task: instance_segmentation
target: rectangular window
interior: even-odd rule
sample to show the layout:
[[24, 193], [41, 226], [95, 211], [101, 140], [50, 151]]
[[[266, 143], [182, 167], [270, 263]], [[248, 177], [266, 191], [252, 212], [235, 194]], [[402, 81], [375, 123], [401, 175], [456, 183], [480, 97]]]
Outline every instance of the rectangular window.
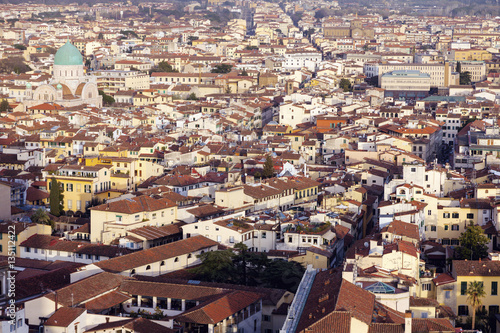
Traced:
[[136, 215], [135, 216], [135, 220], [136, 222], [139, 221], [140, 217], [140, 215], [138, 214]]
[[428, 216], [432, 215], [432, 211], [430, 210], [428, 210]]
[[123, 220], [122, 216], [120, 215], [116, 215], [116, 221], [117, 223], [121, 223]]
[[459, 305], [458, 310], [458, 315], [461, 316], [468, 316], [469, 312], [468, 310], [468, 306], [466, 305]]
[[498, 283], [497, 281], [493, 281], [492, 283], [491, 281], [491, 295], [498, 295]]
[[234, 243], [234, 236], [230, 236], [229, 238], [229, 242], [232, 243]]
[[459, 229], [459, 225], [452, 225], [451, 228], [451, 230], [456, 231], [460, 230]]
[[461, 295], [465, 295], [466, 294], [467, 286], [467, 282], [461, 282]]
[[425, 291], [430, 291], [431, 289], [431, 284], [429, 283], [426, 283], [422, 284], [422, 290]]
[[445, 299], [450, 299], [451, 295], [451, 291], [449, 290], [445, 290]]
[[69, 207], [67, 207], [70, 211], [72, 208], [72, 200], [68, 199], [67, 202], [67, 206]]
[[263, 232], [261, 238], [265, 239], [267, 235], [266, 236], [266, 232]]
[[446, 230], [444, 231], [449, 230], [449, 226], [448, 225], [444, 225], [444, 230]]
[[66, 186], [66, 191], [69, 192], [73, 192], [73, 184], [69, 183], [67, 183]]
[[450, 213], [443, 213], [443, 218], [450, 218]]
[[459, 213], [452, 213], [452, 218], [459, 218]]
[[437, 227], [436, 229], [436, 226], [431, 226], [431, 231], [436, 231]]
[[472, 213], [468, 213], [466, 217], [468, 218], [466, 219], [474, 219], [474, 214]]

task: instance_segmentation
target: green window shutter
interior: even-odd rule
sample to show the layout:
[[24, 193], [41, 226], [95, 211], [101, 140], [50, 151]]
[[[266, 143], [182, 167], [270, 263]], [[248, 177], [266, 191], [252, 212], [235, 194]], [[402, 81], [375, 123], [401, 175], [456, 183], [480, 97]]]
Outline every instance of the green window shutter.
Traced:
[[461, 295], [465, 295], [466, 294], [467, 286], [467, 282], [461, 282]]

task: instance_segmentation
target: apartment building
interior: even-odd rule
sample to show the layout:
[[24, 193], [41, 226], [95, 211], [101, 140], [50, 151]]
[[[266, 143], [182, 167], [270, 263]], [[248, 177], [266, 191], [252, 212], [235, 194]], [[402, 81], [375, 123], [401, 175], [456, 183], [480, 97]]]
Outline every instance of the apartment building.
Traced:
[[97, 81], [98, 89], [103, 91], [107, 94], [113, 94], [121, 90], [135, 90], [150, 89], [150, 79], [148, 74], [143, 73], [139, 71], [131, 70], [100, 70], [93, 73], [97, 77]]
[[374, 62], [364, 63], [364, 74], [369, 78], [376, 76], [378, 76], [378, 85], [380, 86], [382, 82], [382, 78], [383, 74], [395, 71], [407, 70], [410, 71], [417, 71], [430, 76], [430, 88], [447, 87], [451, 85], [455, 85], [459, 83], [458, 78], [459, 80], [458, 74], [453, 73], [453, 67], [447, 62], [443, 64], [432, 64], [410, 63], [394, 63]]
[[48, 165], [42, 172], [47, 183], [46, 187], [50, 190], [52, 186], [52, 179], [55, 179], [60, 185], [64, 192], [63, 210], [68, 211], [85, 211], [94, 197], [100, 193], [111, 189], [111, 171], [108, 167], [104, 166], [62, 165]]

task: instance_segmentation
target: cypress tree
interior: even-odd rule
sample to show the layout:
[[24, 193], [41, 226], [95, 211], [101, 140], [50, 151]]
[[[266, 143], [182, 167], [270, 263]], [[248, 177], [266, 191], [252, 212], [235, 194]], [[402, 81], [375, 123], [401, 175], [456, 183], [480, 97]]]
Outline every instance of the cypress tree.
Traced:
[[61, 215], [60, 194], [60, 189], [59, 184], [55, 178], [52, 178], [51, 184], [50, 195], [50, 213], [55, 216], [57, 216], [57, 217]]

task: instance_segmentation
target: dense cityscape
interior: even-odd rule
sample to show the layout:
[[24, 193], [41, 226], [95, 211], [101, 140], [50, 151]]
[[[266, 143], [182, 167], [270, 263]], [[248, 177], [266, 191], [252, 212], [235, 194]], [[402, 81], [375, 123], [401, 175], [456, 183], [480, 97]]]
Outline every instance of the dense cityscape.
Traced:
[[224, 0], [151, 2], [129, 1], [69, 3], [46, 0], [41, 3], [0, 3], [0, 332], [32, 333], [251, 333], [349, 333], [500, 332], [500, 242], [500, 6], [497, 2], [421, 1], [370, 3], [366, 1], [276, 1]]

